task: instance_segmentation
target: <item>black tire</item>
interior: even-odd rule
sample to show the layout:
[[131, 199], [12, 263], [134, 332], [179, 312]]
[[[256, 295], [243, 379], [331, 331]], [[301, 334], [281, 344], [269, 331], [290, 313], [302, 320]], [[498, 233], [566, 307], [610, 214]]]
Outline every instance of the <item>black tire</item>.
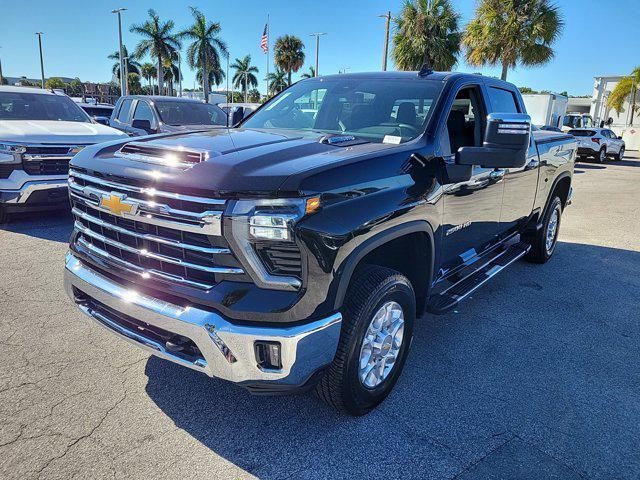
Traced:
[[4, 207], [0, 205], [0, 225], [7, 223], [8, 223], [9, 216], [8, 215]]
[[625, 151], [625, 147], [623, 146], [622, 146], [617, 154], [614, 156], [615, 160], [617, 160], [619, 161], [623, 159]]
[[578, 161], [581, 162], [585, 162], [587, 158], [587, 157], [583, 155], [579, 155], [581, 156], [578, 156]]
[[601, 164], [605, 162], [607, 153], [606, 151], [606, 147], [603, 146], [599, 151], [598, 155], [596, 157], [596, 161]]
[[[558, 196], [554, 196], [551, 201], [545, 213], [543, 221], [543, 226], [530, 241], [531, 248], [526, 257], [527, 260], [534, 263], [546, 263], [551, 257], [555, 250], [561, 222], [562, 208], [562, 201]], [[550, 221], [555, 211], [557, 214], [557, 221], [553, 238], [553, 243], [550, 249], [547, 246], [547, 235], [549, 231]]]
[[[356, 273], [350, 284], [342, 311], [343, 317], [341, 334], [335, 358], [316, 387], [316, 392], [321, 399], [334, 408], [355, 416], [366, 414], [383, 401], [391, 391], [402, 371], [411, 343], [416, 310], [414, 290], [409, 280], [397, 271], [388, 268], [376, 266], [365, 266]], [[402, 308], [404, 319], [404, 331], [400, 348], [395, 363], [384, 380], [378, 385], [372, 388], [366, 387], [360, 379], [360, 354], [364, 338], [375, 313], [386, 303], [391, 301], [398, 303]]]

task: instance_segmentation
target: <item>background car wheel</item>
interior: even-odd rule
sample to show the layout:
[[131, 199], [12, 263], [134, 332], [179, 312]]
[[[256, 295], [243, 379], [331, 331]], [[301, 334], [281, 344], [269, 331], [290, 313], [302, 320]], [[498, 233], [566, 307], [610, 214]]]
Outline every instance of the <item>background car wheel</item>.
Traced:
[[606, 148], [604, 147], [603, 146], [600, 150], [596, 159], [598, 162], [599, 163], [604, 163], [606, 160]]
[[558, 237], [562, 212], [562, 204], [561, 200], [558, 196], [554, 196], [551, 201], [545, 214], [543, 221], [543, 226], [535, 235], [531, 240], [531, 248], [526, 257], [527, 260], [536, 263], [545, 263], [550, 259], [556, 247]]
[[386, 398], [395, 384], [403, 368], [411, 342], [416, 309], [414, 291], [408, 279], [397, 271], [380, 266], [366, 266], [358, 271], [349, 287], [343, 310], [342, 330], [335, 358], [316, 388], [317, 395], [334, 408], [356, 416], [366, 414]]
[[615, 157], [616, 160], [622, 160], [624, 156], [625, 150], [625, 146], [621, 147], [619, 152]]

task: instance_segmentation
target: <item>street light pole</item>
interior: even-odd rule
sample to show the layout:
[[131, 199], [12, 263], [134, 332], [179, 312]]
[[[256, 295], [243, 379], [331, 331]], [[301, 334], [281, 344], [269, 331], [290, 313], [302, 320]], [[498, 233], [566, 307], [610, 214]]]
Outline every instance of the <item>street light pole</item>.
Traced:
[[122, 37], [121, 12], [128, 10], [125, 8], [119, 8], [111, 11], [111, 13], [117, 14], [118, 20], [119, 46], [119, 54], [120, 70], [119, 68], [120, 76], [121, 95], [126, 95], [127, 87], [127, 83], [125, 80], [123, 73], [125, 69], [124, 62], [124, 57]]
[[384, 44], [384, 48], [382, 66], [382, 70], [386, 72], [387, 68], [388, 48], [389, 40], [391, 14], [389, 10], [385, 15], [379, 15], [380, 18], [385, 18], [386, 20], [385, 39]]
[[177, 51], [178, 61], [178, 73], [179, 79], [178, 77], [179, 83], [179, 97], [182, 97], [182, 84], [181, 65], [181, 55], [179, 51]]
[[43, 63], [43, 57], [42, 44], [41, 37], [43, 34], [43, 32], [36, 32], [37, 37], [38, 35], [39, 51], [40, 58], [41, 74], [41, 88], [44, 89], [45, 87], [45, 79]]
[[[0, 61], [0, 86], [3, 85], [4, 81], [3, 78], [2, 67], [1, 58]], [[1, 46], [0, 48], [2, 48]]]
[[124, 93], [125, 95], [129, 95], [128, 74], [129, 74], [128, 67], [128, 63], [129, 57], [127, 56], [123, 58], [124, 62], [124, 68], [125, 88]]
[[310, 34], [310, 36], [315, 36], [316, 40], [316, 47], [315, 68], [315, 76], [319, 75], [318, 71], [318, 67], [319, 47], [319, 40], [320, 36], [326, 35], [326, 33], [321, 32], [318, 32]]

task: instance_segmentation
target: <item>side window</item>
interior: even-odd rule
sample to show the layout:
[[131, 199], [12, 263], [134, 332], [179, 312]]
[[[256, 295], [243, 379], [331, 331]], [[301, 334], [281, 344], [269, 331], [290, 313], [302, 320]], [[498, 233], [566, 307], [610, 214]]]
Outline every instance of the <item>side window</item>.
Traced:
[[138, 101], [134, 114], [134, 119], [139, 120], [148, 120], [152, 126], [156, 125], [155, 124], [155, 118], [152, 109], [146, 101]]
[[519, 113], [519, 109], [513, 92], [495, 87], [489, 87], [488, 89], [492, 110], [492, 112], [501, 113]]
[[122, 123], [126, 123], [128, 119], [132, 104], [132, 100], [130, 99], [125, 99], [122, 103], [122, 104], [118, 113], [117, 120]]
[[450, 154], [455, 154], [459, 148], [466, 146], [480, 146], [482, 142], [482, 118], [481, 107], [479, 101], [478, 87], [462, 88], [456, 96], [447, 120], [447, 133], [449, 138]]

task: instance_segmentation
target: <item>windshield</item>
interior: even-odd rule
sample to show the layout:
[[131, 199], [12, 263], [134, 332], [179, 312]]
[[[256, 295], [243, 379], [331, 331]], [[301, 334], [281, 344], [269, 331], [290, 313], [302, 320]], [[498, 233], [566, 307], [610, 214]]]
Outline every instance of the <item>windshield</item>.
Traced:
[[66, 96], [47, 94], [23, 92], [0, 92], [0, 120], [40, 120], [61, 121], [82, 122], [91, 123], [90, 119], [81, 108], [74, 103], [71, 99]]
[[219, 107], [209, 104], [193, 102], [163, 101], [157, 101], [155, 104], [161, 120], [165, 123], [172, 126], [189, 125], [226, 125], [227, 121], [227, 116]]
[[373, 142], [398, 143], [409, 141], [423, 133], [434, 103], [442, 88], [441, 83], [422, 79], [418, 77], [403, 79], [394, 78], [378, 79], [351, 77], [305, 80], [294, 85], [274, 98], [244, 122], [241, 127], [267, 129], [284, 129], [353, 135]]

